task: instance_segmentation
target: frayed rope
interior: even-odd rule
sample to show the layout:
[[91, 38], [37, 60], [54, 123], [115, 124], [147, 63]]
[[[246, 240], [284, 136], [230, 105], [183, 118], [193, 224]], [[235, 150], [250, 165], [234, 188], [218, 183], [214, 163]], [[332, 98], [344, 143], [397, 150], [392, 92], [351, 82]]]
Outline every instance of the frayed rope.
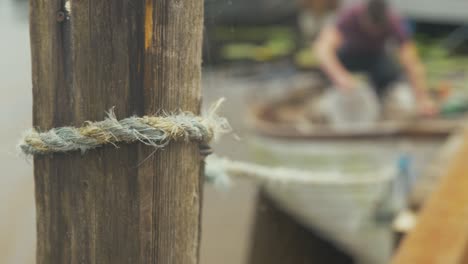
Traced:
[[115, 146], [120, 143], [129, 143], [140, 142], [146, 145], [159, 149], [165, 147], [169, 142], [182, 140], [187, 141], [193, 141], [203, 143], [207, 143], [216, 138], [222, 134], [228, 133], [231, 129], [227, 119], [220, 117], [217, 113], [225, 98], [219, 100], [209, 108], [208, 112], [202, 116], [198, 116], [190, 112], [182, 112], [175, 114], [164, 114], [160, 116], [129, 117], [118, 121], [112, 109], [108, 112], [108, 116], [105, 120], [97, 122], [86, 122], [84, 126], [79, 128], [69, 127], [54, 128], [46, 132], [39, 132], [34, 129], [26, 132], [19, 144], [19, 148], [25, 155], [42, 155], [46, 154], [67, 152], [80, 150], [83, 153], [88, 150], [96, 148], [106, 144], [111, 144]]

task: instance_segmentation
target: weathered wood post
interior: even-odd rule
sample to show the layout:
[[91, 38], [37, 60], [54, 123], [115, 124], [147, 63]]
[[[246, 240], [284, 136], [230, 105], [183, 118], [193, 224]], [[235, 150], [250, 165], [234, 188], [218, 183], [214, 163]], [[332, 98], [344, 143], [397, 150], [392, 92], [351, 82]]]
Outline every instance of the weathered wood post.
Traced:
[[[155, 113], [160, 109], [171, 111], [178, 109], [198, 112], [200, 105], [201, 46], [203, 17], [203, 0], [31, 0], [30, 8], [34, 109], [34, 126], [42, 130], [68, 125], [81, 126], [85, 120], [103, 120], [106, 111], [114, 106], [118, 118]], [[201, 198], [200, 158], [196, 143], [177, 143], [153, 154], [153, 149], [137, 144], [103, 147], [83, 155], [79, 153], [59, 154], [34, 158], [37, 214], [37, 264], [88, 263], [160, 263], [189, 264], [198, 262], [200, 232]]]

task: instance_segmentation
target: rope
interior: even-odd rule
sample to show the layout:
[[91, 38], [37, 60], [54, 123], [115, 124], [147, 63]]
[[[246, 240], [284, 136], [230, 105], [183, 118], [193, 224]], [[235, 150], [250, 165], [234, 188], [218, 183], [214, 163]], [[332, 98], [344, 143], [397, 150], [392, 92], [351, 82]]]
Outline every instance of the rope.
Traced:
[[165, 147], [169, 142], [181, 140], [207, 143], [221, 135], [230, 131], [230, 127], [228, 121], [224, 118], [218, 116], [217, 112], [224, 99], [220, 99], [214, 104], [210, 108], [206, 114], [202, 116], [197, 116], [190, 112], [181, 112], [177, 114], [164, 114], [160, 116], [129, 117], [121, 120], [117, 120], [115, 115], [113, 109], [110, 110], [106, 119], [98, 122], [93, 122], [87, 121], [84, 126], [78, 128], [72, 127], [66, 127], [54, 128], [45, 132], [39, 132], [34, 129], [26, 132], [19, 144], [19, 148], [25, 155], [43, 155], [47, 154], [68, 152], [80, 150], [83, 153], [87, 151], [107, 144], [111, 144], [117, 147], [117, 143], [129, 143], [140, 142], [158, 149]]
[[338, 185], [358, 185], [380, 183], [392, 180], [396, 174], [393, 168], [387, 168], [379, 172], [353, 174], [354, 178], [339, 171], [321, 171], [323, 172], [301, 170], [292, 168], [264, 166], [250, 163], [235, 161], [213, 155], [206, 158], [205, 178], [207, 182], [221, 188], [227, 188], [230, 184], [231, 179], [247, 179], [262, 184], [288, 184], [311, 185], [323, 184]]
[[[120, 143], [130, 143], [139, 142], [157, 149], [163, 148], [172, 141], [180, 140], [207, 143], [221, 135], [227, 133], [232, 129], [226, 119], [218, 116], [217, 112], [224, 99], [220, 99], [210, 107], [207, 113], [201, 116], [197, 116], [190, 112], [181, 112], [177, 114], [165, 114], [158, 116], [130, 117], [121, 120], [117, 120], [112, 108], [108, 113], [107, 119], [97, 122], [86, 121], [84, 126], [78, 128], [72, 127], [66, 127], [54, 128], [45, 132], [39, 132], [34, 129], [27, 132], [19, 143], [20, 150], [27, 155], [40, 155], [69, 152], [79, 150], [83, 153], [89, 150], [108, 144], [116, 146]], [[268, 167], [250, 163], [234, 161], [212, 155], [206, 159], [205, 180], [225, 189], [229, 185], [232, 178], [247, 179], [263, 184], [298, 184], [305, 185], [328, 184], [345, 185], [378, 183], [392, 179], [392, 173], [381, 173], [377, 175], [363, 174], [352, 178], [343, 176], [343, 172], [337, 171], [314, 172], [282, 167]]]

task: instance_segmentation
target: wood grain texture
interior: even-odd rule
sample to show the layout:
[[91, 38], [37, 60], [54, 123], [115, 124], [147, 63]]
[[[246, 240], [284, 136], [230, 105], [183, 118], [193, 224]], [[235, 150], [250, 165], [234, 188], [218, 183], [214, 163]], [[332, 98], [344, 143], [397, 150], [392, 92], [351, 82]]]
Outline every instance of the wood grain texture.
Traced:
[[467, 191], [468, 185], [468, 164], [465, 159], [468, 155], [468, 134], [465, 130], [463, 137], [463, 142], [459, 147], [454, 157], [447, 165], [444, 176], [436, 189], [431, 195], [425, 204], [420, 215], [416, 226], [405, 238], [399, 248], [395, 257], [392, 262], [394, 264], [461, 264], [468, 263], [468, 195]]
[[257, 207], [253, 229], [252, 242], [248, 264], [320, 264], [324, 263], [331, 264], [352, 264], [353, 262], [351, 258], [326, 241], [295, 221], [292, 217], [280, 210], [265, 192], [261, 191], [258, 198]]
[[[69, 125], [78, 126], [87, 120], [102, 120], [107, 110], [114, 106], [118, 119], [133, 115], [153, 114], [160, 110], [173, 111], [178, 109], [199, 112], [201, 92], [200, 85], [201, 49], [203, 17], [203, 0], [141, 0], [133, 1], [77, 0], [69, 2], [71, 9], [65, 10], [66, 0], [30, 0], [30, 11], [34, 108], [34, 126], [42, 130]], [[34, 158], [38, 237], [37, 244], [37, 264], [65, 263], [197, 263], [200, 234], [201, 198], [200, 159], [196, 143], [177, 143], [155, 153], [150, 148], [137, 144], [105, 147], [83, 154], [77, 153], [59, 154]], [[65, 20], [60, 19], [60, 12], [65, 13]]]

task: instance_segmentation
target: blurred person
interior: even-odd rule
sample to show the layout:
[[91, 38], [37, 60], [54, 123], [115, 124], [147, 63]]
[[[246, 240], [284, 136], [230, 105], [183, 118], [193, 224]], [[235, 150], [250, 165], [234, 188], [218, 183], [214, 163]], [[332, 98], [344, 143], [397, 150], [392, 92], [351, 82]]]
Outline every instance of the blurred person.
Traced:
[[[338, 89], [344, 92], [350, 92], [359, 84], [351, 72], [362, 72], [366, 73], [380, 99], [387, 92], [390, 86], [401, 78], [402, 72], [405, 73], [413, 89], [417, 109], [419, 114], [426, 116], [436, 115], [437, 109], [428, 92], [424, 67], [421, 62], [415, 44], [411, 38], [409, 30], [403, 18], [383, 0], [368, 0], [368, 1], [350, 5], [343, 9], [338, 16], [336, 22], [328, 25], [323, 28], [314, 46], [314, 50], [325, 72]], [[387, 48], [392, 41], [397, 44], [396, 56], [390, 53]], [[399, 65], [394, 59], [399, 58]]]

